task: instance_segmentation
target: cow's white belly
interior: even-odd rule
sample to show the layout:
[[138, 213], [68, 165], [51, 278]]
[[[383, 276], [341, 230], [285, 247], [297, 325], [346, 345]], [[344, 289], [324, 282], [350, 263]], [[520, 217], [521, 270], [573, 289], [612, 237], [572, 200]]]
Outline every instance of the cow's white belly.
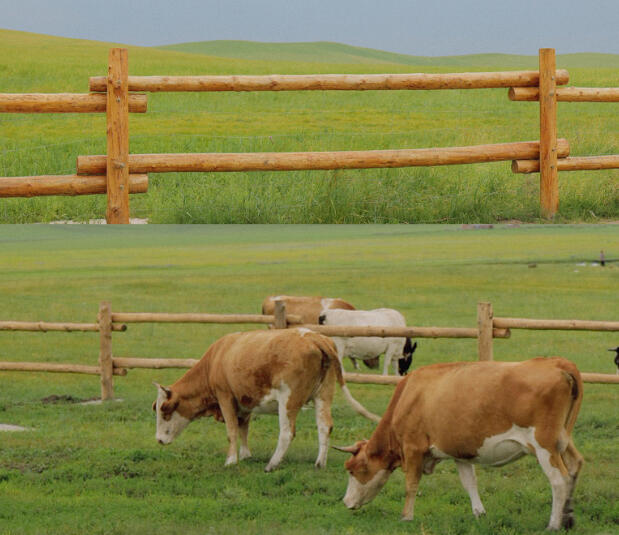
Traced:
[[[488, 437], [484, 441], [481, 447], [478, 449], [476, 457], [463, 460], [484, 465], [495, 466], [501, 466], [507, 464], [520, 458], [528, 453], [533, 453], [537, 442], [535, 439], [535, 428], [531, 427], [525, 429], [514, 424], [511, 429], [503, 433]], [[430, 446], [430, 451], [433, 457], [437, 459], [456, 459], [456, 457], [447, 454], [434, 446]]]

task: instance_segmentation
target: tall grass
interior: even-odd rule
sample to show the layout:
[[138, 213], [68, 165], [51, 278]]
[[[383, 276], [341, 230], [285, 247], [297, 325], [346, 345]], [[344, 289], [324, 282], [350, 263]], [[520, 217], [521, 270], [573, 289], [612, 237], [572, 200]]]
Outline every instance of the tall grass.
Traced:
[[[537, 104], [508, 102], [505, 90], [412, 91], [150, 94], [148, 114], [130, 116], [131, 151], [135, 153], [162, 152], [212, 152], [305, 151], [440, 147], [533, 140], [539, 137]], [[210, 222], [486, 222], [514, 219], [536, 221], [539, 213], [538, 175], [513, 175], [507, 162], [498, 164], [384, 170], [178, 174], [152, 175], [148, 194], [132, 197], [132, 214], [163, 223]], [[105, 119], [101, 116], [67, 115], [4, 115], [0, 117], [0, 176], [73, 173], [75, 156], [105, 153]], [[478, 56], [438, 59], [418, 65], [401, 63], [369, 63], [367, 53], [349, 64], [288, 61], [243, 60], [156, 49], [130, 48], [131, 74], [180, 74], [348, 72], [439, 72], [500, 69], [499, 60], [504, 58], [510, 68], [531, 68], [535, 58]], [[5, 58], [0, 79], [0, 91], [87, 91], [87, 76], [105, 73], [108, 43], [96, 43], [1, 31], [0, 48]], [[618, 171], [561, 173], [559, 221], [592, 221], [617, 217], [619, 213]], [[611, 154], [619, 152], [618, 111], [613, 104], [567, 104], [559, 104], [559, 135], [570, 140], [573, 155]], [[106, 202], [101, 197], [0, 200], [0, 222], [48, 221], [59, 218], [85, 219], [104, 215]], [[617, 55], [566, 56], [574, 85], [619, 86]], [[327, 52], [337, 46], [310, 47], [306, 50]]]

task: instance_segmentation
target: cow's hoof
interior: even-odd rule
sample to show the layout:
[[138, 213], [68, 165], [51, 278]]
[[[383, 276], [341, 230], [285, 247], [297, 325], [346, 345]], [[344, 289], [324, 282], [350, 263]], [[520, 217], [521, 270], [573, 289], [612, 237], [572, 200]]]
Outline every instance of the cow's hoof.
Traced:
[[573, 516], [571, 513], [563, 516], [562, 527], [567, 530], [572, 529], [575, 525], [575, 521]]
[[235, 457], [229, 457], [226, 459], [225, 466], [237, 465], [236, 464], [238, 463], [238, 459]]
[[252, 457], [251, 453], [249, 449], [245, 450], [241, 449], [241, 450], [239, 453], [239, 459], [242, 460], [247, 459]]
[[270, 463], [265, 467], [264, 471], [267, 473], [272, 472], [276, 467], [277, 469], [277, 465], [271, 465]]
[[487, 514], [486, 513], [485, 509], [481, 508], [483, 509], [475, 509], [474, 508], [473, 513], [476, 518], [478, 518]]
[[409, 522], [413, 520], [413, 516], [403, 516], [405, 515], [401, 516], [401, 521], [405, 522]]

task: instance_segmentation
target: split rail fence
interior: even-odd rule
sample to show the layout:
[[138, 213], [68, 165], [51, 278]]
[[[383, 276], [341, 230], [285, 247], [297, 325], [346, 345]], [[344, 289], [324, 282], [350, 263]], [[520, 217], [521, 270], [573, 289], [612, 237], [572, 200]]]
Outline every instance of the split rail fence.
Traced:
[[[14, 177], [0, 178], [0, 197], [107, 193], [107, 223], [129, 223], [129, 194], [147, 192], [148, 173], [184, 172], [281, 171], [412, 167], [512, 161], [512, 171], [516, 173], [540, 172], [540, 212], [545, 217], [553, 217], [559, 208], [558, 171], [565, 171], [619, 168], [619, 155], [570, 157], [568, 140], [557, 138], [557, 102], [619, 102], [619, 88], [596, 88], [558, 87], [568, 83], [569, 72], [556, 68], [555, 49], [539, 49], [539, 71], [519, 71], [439, 74], [294, 75], [242, 76], [129, 76], [127, 49], [110, 49], [108, 77], [90, 77], [89, 88], [92, 94], [0, 94], [0, 112], [28, 113], [107, 112], [107, 155], [77, 156], [77, 175]], [[129, 154], [129, 112], [144, 113], [147, 106], [146, 95], [133, 92], [355, 90], [404, 90], [483, 89], [488, 88], [509, 88], [508, 97], [514, 101], [540, 101], [540, 141], [534, 141], [460, 147], [356, 151], [273, 153]]]
[[[412, 327], [338, 326], [302, 324], [299, 316], [286, 314], [284, 301], [276, 301], [273, 315], [242, 314], [162, 313], [133, 313], [113, 312], [109, 303], [101, 302], [96, 323], [63, 323], [0, 321], [0, 331], [29, 331], [98, 332], [100, 341], [98, 366], [36, 362], [0, 362], [0, 371], [59, 372], [91, 374], [100, 376], [102, 400], [114, 399], [113, 376], [125, 376], [130, 368], [158, 369], [167, 368], [191, 368], [198, 359], [116, 357], [112, 350], [112, 332], [126, 332], [128, 323], [175, 323], [260, 324], [279, 329], [301, 327], [330, 336], [363, 336], [429, 338], [461, 338], [478, 339], [478, 360], [493, 360], [493, 340], [510, 338], [511, 329], [604, 331], [619, 332], [619, 321], [556, 320], [494, 317], [491, 303], [478, 303], [477, 314], [477, 327], [466, 328], [456, 327]], [[345, 380], [352, 383], [397, 384], [402, 377], [354, 373], [344, 373]], [[582, 374], [584, 382], [619, 384], [619, 375], [586, 372]]]

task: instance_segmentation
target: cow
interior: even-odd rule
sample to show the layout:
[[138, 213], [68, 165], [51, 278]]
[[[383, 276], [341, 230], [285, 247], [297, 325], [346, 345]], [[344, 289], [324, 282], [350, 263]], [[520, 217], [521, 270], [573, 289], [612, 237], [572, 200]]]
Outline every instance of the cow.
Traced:
[[[226, 423], [229, 447], [225, 465], [231, 465], [251, 456], [247, 441], [251, 413], [274, 413], [279, 415], [280, 432], [276, 450], [264, 470], [270, 472], [280, 464], [294, 436], [296, 417], [302, 406], [310, 400], [314, 402], [320, 450], [315, 465], [321, 469], [326, 463], [329, 436], [332, 428], [331, 406], [336, 380], [340, 385], [346, 398], [354, 409], [377, 422], [379, 418], [365, 410], [350, 394], [343, 379], [334, 344], [329, 338], [305, 329], [251, 331], [228, 334], [211, 345], [201, 359], [177, 381], [168, 388], [157, 384], [158, 395], [153, 407], [157, 417], [156, 438], [161, 445], [170, 444], [192, 420], [205, 416], [212, 416], [218, 421]], [[237, 437], [241, 439], [240, 454], [237, 454]]]
[[[384, 352], [383, 375], [387, 375], [392, 361], [395, 374], [404, 375], [406, 374], [412, 362], [412, 356], [417, 346], [411, 344], [410, 338], [399, 337], [332, 337], [338, 351], [338, 357], [341, 363], [345, 356], [363, 360], [377, 358]], [[324, 310], [319, 317], [319, 324], [326, 325], [365, 326], [396, 327], [406, 327], [406, 321], [400, 312], [386, 308], [370, 310], [357, 310], [353, 311], [343, 310]]]
[[323, 310], [334, 309], [355, 310], [355, 307], [349, 303], [339, 298], [331, 298], [316, 296], [295, 296], [282, 295], [278, 296], [270, 296], [264, 299], [262, 306], [262, 315], [274, 315], [275, 301], [279, 300], [285, 303], [287, 313], [301, 316], [302, 323], [307, 324], [318, 324], [319, 316]]
[[[350, 310], [356, 310], [353, 305], [339, 298], [333, 298], [317, 296], [298, 296], [281, 295], [266, 297], [262, 304], [262, 315], [274, 315], [275, 301], [280, 300], [284, 302], [286, 306], [286, 312], [300, 316], [303, 324], [319, 324], [319, 317], [323, 310], [337, 309]], [[369, 368], [374, 369], [378, 368], [379, 364], [379, 358], [364, 360], [364, 364]], [[357, 359], [351, 358], [355, 369], [358, 369]]]
[[570, 437], [581, 405], [583, 392], [581, 375], [575, 365], [567, 360], [556, 357], [533, 359], [521, 362], [460, 362], [423, 366], [412, 372], [398, 384], [388, 407], [371, 438], [341, 449], [352, 454], [345, 465], [350, 475], [347, 490], [343, 500], [348, 508], [355, 509], [371, 501], [378, 493], [394, 470], [401, 466], [405, 474], [406, 493], [402, 520], [412, 520], [415, 498], [422, 473], [430, 474], [438, 462], [447, 459], [455, 460], [462, 484], [469, 495], [474, 516], [485, 514], [477, 489], [474, 464], [501, 466], [528, 454], [535, 455], [552, 488], [552, 509], [548, 529], [553, 530], [572, 527], [574, 523], [571, 501], [577, 477], [584, 461]]

